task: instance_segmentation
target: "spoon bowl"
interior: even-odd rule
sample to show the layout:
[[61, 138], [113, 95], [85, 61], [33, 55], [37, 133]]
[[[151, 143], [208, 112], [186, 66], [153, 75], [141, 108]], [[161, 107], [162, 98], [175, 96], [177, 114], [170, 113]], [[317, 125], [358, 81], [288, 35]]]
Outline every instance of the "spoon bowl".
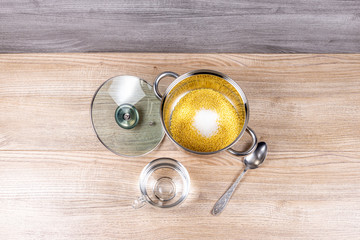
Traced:
[[259, 167], [264, 161], [267, 155], [267, 144], [264, 142], [259, 142], [257, 146], [257, 147], [253, 153], [249, 155], [244, 158], [244, 165], [250, 169], [255, 169]]

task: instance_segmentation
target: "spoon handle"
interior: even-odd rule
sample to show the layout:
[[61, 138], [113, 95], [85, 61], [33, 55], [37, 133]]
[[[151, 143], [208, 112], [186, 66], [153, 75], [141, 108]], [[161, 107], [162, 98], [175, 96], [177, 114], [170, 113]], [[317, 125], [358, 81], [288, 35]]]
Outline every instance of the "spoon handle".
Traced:
[[244, 175], [249, 168], [247, 167], [246, 167], [241, 174], [231, 186], [220, 198], [215, 204], [212, 210], [212, 214], [215, 216], [219, 215], [225, 208], [231, 197], [237, 186]]

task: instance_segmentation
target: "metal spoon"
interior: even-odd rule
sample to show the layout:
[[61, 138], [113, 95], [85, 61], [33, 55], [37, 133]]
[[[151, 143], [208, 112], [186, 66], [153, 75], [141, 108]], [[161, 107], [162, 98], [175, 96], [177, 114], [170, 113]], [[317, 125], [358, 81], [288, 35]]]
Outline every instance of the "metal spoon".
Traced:
[[254, 152], [244, 158], [245, 169], [228, 190], [223, 194], [221, 198], [217, 201], [212, 210], [212, 214], [215, 216], [220, 214], [225, 208], [231, 197], [237, 186], [247, 170], [251, 169], [255, 169], [264, 162], [265, 159], [267, 154], [267, 144], [264, 142], [259, 142]]

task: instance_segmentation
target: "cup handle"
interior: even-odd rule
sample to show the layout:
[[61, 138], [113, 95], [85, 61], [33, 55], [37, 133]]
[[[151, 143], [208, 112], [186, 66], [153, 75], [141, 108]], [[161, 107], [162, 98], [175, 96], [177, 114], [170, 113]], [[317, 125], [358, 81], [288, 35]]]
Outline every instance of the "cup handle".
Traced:
[[176, 79], [177, 77], [178, 79], [179, 75], [173, 72], [167, 71], [168, 72], [164, 72], [157, 76], [154, 82], [153, 89], [156, 96], [159, 100], [162, 100], [162, 95], [159, 91], [158, 87], [159, 83], [162, 78], [170, 76]]
[[242, 152], [235, 150], [231, 148], [230, 147], [227, 151], [234, 155], [239, 156], [245, 156], [251, 154], [255, 149], [257, 145], [257, 138], [255, 132], [249, 127], [247, 127], [246, 130], [250, 135], [252, 138], [252, 143], [251, 147], [247, 150]]
[[138, 209], [144, 206], [146, 202], [145, 198], [143, 195], [139, 197], [133, 201], [132, 206], [134, 209]]

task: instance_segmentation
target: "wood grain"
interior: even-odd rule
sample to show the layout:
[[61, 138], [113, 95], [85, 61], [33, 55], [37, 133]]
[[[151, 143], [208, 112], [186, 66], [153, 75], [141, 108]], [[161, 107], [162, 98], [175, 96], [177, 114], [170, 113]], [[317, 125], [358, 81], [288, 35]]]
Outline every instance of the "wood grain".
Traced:
[[[360, 55], [330, 55], [308, 54], [297, 55], [215, 54], [152, 54], [110, 53], [70, 54], [0, 54], [0, 189], [0, 239], [357, 239], [360, 233], [360, 152], [358, 147], [360, 143]], [[211, 216], [210, 211], [213, 205], [242, 170], [242, 160], [225, 152], [211, 157], [190, 155], [177, 149], [168, 138], [164, 139], [159, 148], [147, 155], [137, 158], [126, 158], [117, 156], [105, 149], [97, 139], [91, 125], [89, 108], [93, 93], [102, 82], [115, 75], [128, 74], [136, 75], [152, 83], [154, 78], [163, 71], [170, 70], [181, 74], [191, 70], [202, 68], [214, 69], [227, 74], [235, 80], [247, 94], [251, 110], [250, 125], [257, 133], [260, 139], [269, 143], [269, 155], [261, 168], [248, 172], [225, 210], [219, 217]], [[151, 160], [164, 156], [175, 158], [185, 165], [191, 177], [191, 191], [187, 200], [178, 208], [162, 211], [147, 206], [138, 210], [131, 209], [132, 200], [139, 194], [137, 182], [140, 171]], [[245, 136], [238, 148], [244, 147], [249, 138]], [[171, 80], [161, 82], [162, 91]]]
[[[137, 159], [120, 158], [107, 151], [57, 151], [53, 152], [37, 151], [0, 151], [0, 207], [1, 211], [0, 224], [0, 234], [3, 239], [62, 239], [66, 238], [77, 239], [231, 239], [295, 239], [319, 238], [324, 239], [357, 239], [359, 232], [360, 153], [325, 154], [319, 153], [270, 153], [262, 168], [249, 172], [235, 193], [225, 212], [218, 217], [211, 216], [210, 211], [217, 199], [230, 184], [241, 169], [240, 163], [223, 156], [218, 156], [207, 159], [192, 158], [174, 151], [158, 151], [152, 155]], [[192, 181], [192, 188], [188, 199], [179, 208], [162, 211], [147, 206], [139, 210], [131, 209], [131, 202], [139, 193], [137, 182], [138, 175], [144, 165], [155, 157], [165, 156], [174, 157], [182, 162], [188, 170]]]
[[227, 1], [214, 0], [208, 1], [151, 1], [139, 0], [135, 2], [126, 0], [96, 1], [79, 0], [75, 1], [34, 0], [30, 1], [20, 0], [2, 0], [0, 4], [0, 52], [5, 53], [34, 52], [93, 52], [97, 51], [148, 52], [218, 52], [275, 53], [360, 53], [360, 2], [356, 0], [332, 0], [322, 1], [312, 0], [290, 1], [282, 0], [266, 1], [233, 0]]
[[[360, 114], [360, 81], [359, 74], [360, 64], [359, 55], [247, 55], [225, 54], [221, 55], [155, 54], [112, 54], [46, 54], [24, 55], [0, 55], [0, 68], [2, 72], [0, 78], [1, 109], [7, 113], [0, 116], [0, 124], [5, 127], [1, 133], [0, 149], [7, 150], [104, 150], [103, 146], [98, 142], [92, 130], [89, 113], [92, 96], [100, 84], [111, 77], [124, 74], [135, 75], [152, 83], [154, 78], [163, 71], [171, 70], [181, 74], [195, 69], [204, 68], [217, 70], [227, 74], [235, 80], [244, 89], [250, 104], [250, 125], [258, 134], [261, 140], [268, 141], [271, 151], [340, 151], [356, 151], [359, 144]], [[168, 82], [161, 83], [163, 88], [167, 86]], [[169, 143], [170, 149], [177, 149]]]

